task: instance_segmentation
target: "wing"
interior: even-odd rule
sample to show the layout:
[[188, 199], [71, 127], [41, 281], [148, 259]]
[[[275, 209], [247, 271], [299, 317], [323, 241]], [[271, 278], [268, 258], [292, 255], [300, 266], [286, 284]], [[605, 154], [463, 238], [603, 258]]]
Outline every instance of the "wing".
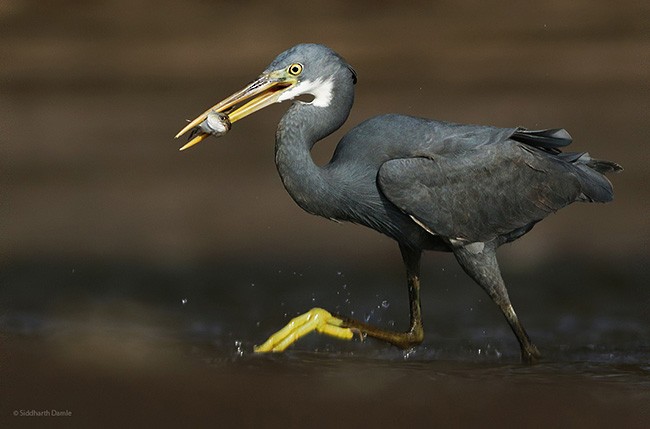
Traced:
[[511, 140], [499, 143], [481, 146], [473, 150], [453, 154], [433, 155], [396, 159], [385, 162], [378, 172], [378, 182], [381, 190], [390, 201], [432, 233], [446, 237], [471, 242], [485, 242], [540, 220], [549, 214], [573, 202], [581, 193], [580, 184], [567, 163], [539, 149]]

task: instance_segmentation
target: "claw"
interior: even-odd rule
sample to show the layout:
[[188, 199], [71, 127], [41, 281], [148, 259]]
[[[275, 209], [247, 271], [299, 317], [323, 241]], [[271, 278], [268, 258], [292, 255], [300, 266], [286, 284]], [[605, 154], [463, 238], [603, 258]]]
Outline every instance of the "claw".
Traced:
[[267, 352], [281, 352], [302, 337], [310, 332], [314, 331], [341, 339], [351, 340], [353, 337], [353, 329], [343, 327], [343, 321], [322, 308], [313, 308], [313, 309], [293, 319], [283, 328], [268, 338], [268, 340], [261, 345], [254, 348], [256, 353]]

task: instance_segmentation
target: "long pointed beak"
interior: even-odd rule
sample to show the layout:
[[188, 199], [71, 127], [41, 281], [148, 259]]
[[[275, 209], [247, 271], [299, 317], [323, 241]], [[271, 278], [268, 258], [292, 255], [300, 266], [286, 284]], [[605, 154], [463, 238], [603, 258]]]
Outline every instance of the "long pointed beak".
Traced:
[[[231, 124], [261, 109], [277, 102], [283, 92], [295, 85], [296, 79], [285, 75], [278, 76], [277, 71], [272, 73], [264, 74], [241, 90], [233, 94], [210, 108], [186, 125], [174, 138], [178, 138], [193, 128], [198, 126], [207, 119], [208, 115], [212, 112], [226, 112]], [[202, 141], [206, 138], [210, 136], [210, 133], [200, 132], [191, 140], [179, 149], [182, 151]], [[240, 104], [248, 101], [246, 104]], [[228, 112], [229, 109], [235, 109]]]

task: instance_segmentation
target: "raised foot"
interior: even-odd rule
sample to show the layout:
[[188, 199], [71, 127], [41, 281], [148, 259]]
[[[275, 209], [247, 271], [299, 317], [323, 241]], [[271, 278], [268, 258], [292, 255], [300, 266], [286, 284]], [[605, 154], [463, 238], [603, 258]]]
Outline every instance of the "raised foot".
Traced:
[[343, 321], [322, 308], [313, 308], [307, 312], [294, 318], [283, 328], [272, 335], [261, 346], [256, 346], [254, 350], [256, 353], [267, 352], [281, 352], [305, 335], [313, 331], [332, 336], [341, 339], [351, 340], [353, 337], [353, 333], [352, 329], [342, 327]]

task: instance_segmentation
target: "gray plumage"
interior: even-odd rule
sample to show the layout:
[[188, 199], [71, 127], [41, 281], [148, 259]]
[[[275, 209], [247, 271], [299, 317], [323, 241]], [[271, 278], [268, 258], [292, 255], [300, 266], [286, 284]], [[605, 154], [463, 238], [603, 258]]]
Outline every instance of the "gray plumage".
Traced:
[[[523, 129], [456, 124], [401, 115], [385, 115], [372, 118], [355, 127], [340, 141], [330, 162], [321, 168], [314, 164], [309, 153], [314, 144], [340, 127], [345, 121], [352, 106], [355, 75], [341, 57], [321, 45], [299, 45], [280, 55], [269, 67], [269, 71], [296, 62], [305, 64], [304, 80], [330, 75], [335, 81], [332, 103], [327, 108], [296, 101], [279, 123], [276, 140], [276, 163], [287, 190], [301, 207], [311, 213], [334, 219], [364, 224], [415, 248], [442, 250], [440, 240], [455, 239], [467, 242], [498, 240], [507, 241], [518, 237], [547, 215], [575, 201], [607, 202], [612, 199], [612, 185], [599, 171], [615, 171], [621, 168], [614, 163], [593, 160], [586, 154], [563, 154], [559, 149], [571, 143], [571, 138], [565, 130], [528, 131]], [[427, 231], [412, 220], [411, 215], [424, 225]]]
[[530, 341], [513, 310], [496, 262], [495, 250], [499, 245], [519, 238], [546, 216], [576, 201], [605, 202], [612, 200], [612, 185], [602, 174], [622, 169], [616, 163], [592, 159], [587, 153], [564, 153], [560, 150], [571, 143], [571, 136], [563, 129], [531, 131], [520, 128], [501, 128], [473, 125], [464, 125], [393, 114], [374, 117], [353, 128], [339, 143], [329, 164], [317, 166], [309, 154], [314, 144], [339, 128], [346, 120], [353, 103], [356, 73], [340, 56], [322, 45], [305, 44], [296, 46], [279, 55], [265, 72], [271, 72], [298, 62], [304, 66], [300, 81], [320, 82], [332, 79], [330, 104], [295, 101], [280, 122], [277, 130], [275, 159], [283, 183], [294, 200], [308, 212], [338, 221], [348, 221], [367, 226], [391, 237], [399, 243], [406, 266], [411, 300], [411, 330], [404, 334], [390, 333], [348, 319], [349, 326], [403, 347], [411, 346], [422, 341], [419, 302], [419, 263], [422, 250], [452, 251], [466, 272], [479, 283], [499, 306], [519, 340], [523, 358], [529, 362], [537, 356], [537, 350]]

